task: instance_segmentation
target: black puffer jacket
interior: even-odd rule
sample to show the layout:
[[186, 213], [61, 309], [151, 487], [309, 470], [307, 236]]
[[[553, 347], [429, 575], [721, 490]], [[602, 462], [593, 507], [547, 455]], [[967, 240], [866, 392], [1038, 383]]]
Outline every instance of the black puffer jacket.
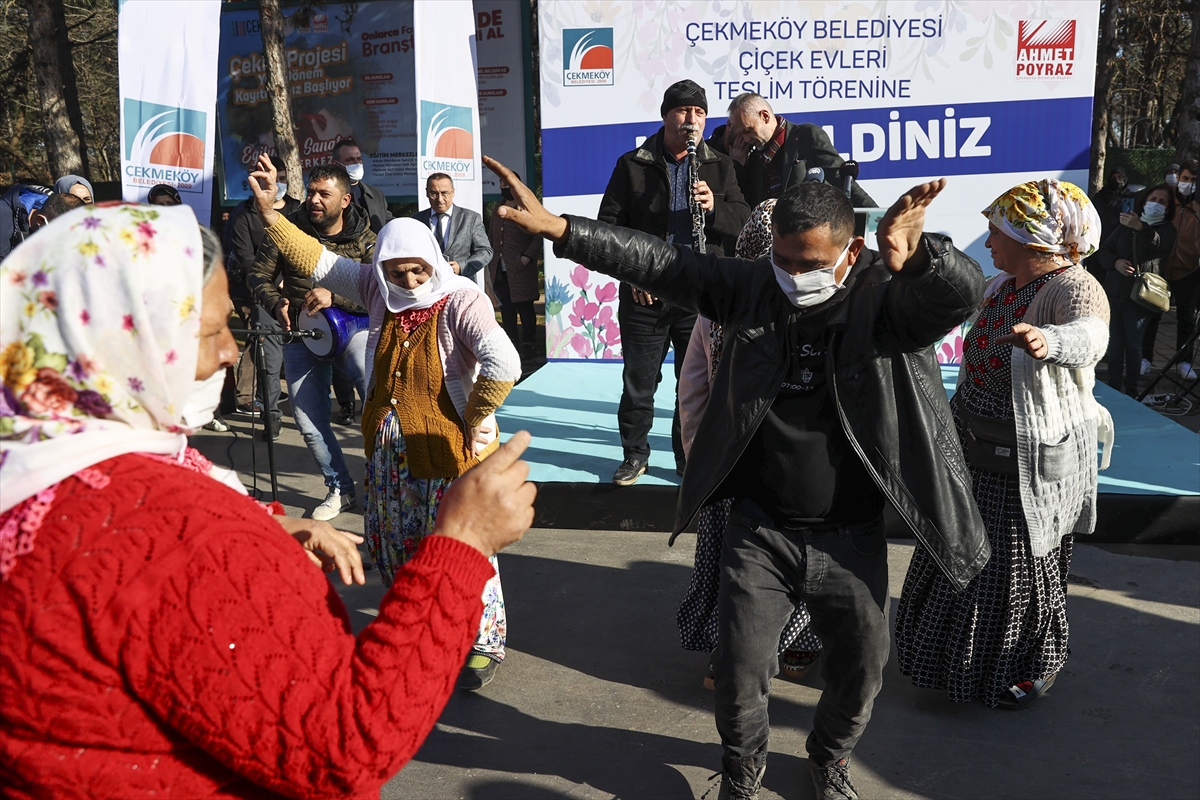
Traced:
[[[312, 279], [299, 272], [287, 259], [280, 259], [278, 249], [269, 238], [264, 238], [259, 246], [256, 258], [246, 278], [256, 301], [273, 315], [278, 304], [285, 298], [289, 301], [288, 311], [292, 327], [296, 329], [306, 293], [314, 287]], [[343, 211], [344, 221], [342, 231], [329, 237], [318, 233], [309, 219], [306, 206], [302, 205], [287, 217], [305, 233], [319, 240], [325, 248], [339, 255], [365, 262], [372, 261], [376, 236], [369, 226], [366, 212], [352, 203]], [[333, 305], [345, 311], [356, 314], [366, 314], [367, 310], [341, 296], [333, 294]], [[277, 285], [282, 276], [282, 289]]]
[[[601, 202], [598, 219], [611, 224], [625, 226], [665, 239], [668, 231], [670, 197], [667, 166], [662, 147], [663, 132], [662, 128], [635, 150], [624, 154], [617, 162]], [[714, 194], [715, 203], [713, 213], [706, 217], [705, 230], [708, 251], [718, 253], [733, 252], [737, 237], [750, 214], [750, 209], [740, 191], [732, 160], [728, 156], [714, 150], [705, 142], [701, 142], [696, 151], [701, 163], [698, 169], [699, 179], [706, 182]]]
[[[979, 305], [985, 284], [980, 267], [944, 237], [927, 233], [923, 238], [930, 264], [916, 272], [891, 273], [876, 252], [863, 249], [852, 270], [853, 286], [832, 313], [828, 329], [827, 370], [844, 430], [876, 483], [955, 587], [964, 587], [985, 564], [990, 552], [932, 346]], [[798, 313], [781, 292], [767, 263], [697, 254], [634, 231], [571, 216], [566, 240], [555, 245], [556, 253], [725, 325], [724, 350], [705, 414], [700, 422], [678, 501], [674, 535], [684, 529], [733, 468], [773, 402], [788, 364], [789, 327]]]

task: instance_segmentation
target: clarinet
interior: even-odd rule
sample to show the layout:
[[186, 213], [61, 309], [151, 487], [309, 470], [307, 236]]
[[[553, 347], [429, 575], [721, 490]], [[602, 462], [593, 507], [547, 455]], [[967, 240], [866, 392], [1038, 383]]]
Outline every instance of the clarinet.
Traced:
[[704, 210], [696, 199], [694, 193], [695, 187], [699, 181], [699, 161], [697, 155], [699, 136], [697, 131], [689, 131], [687, 142], [687, 151], [689, 155], [689, 184], [693, 191], [689, 196], [689, 207], [692, 219], [692, 232], [695, 252], [702, 254], [706, 253], [705, 216]]

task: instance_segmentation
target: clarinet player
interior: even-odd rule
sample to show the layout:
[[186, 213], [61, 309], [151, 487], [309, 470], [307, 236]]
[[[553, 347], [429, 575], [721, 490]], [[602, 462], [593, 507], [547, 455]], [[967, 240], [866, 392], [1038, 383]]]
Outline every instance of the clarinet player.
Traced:
[[[598, 220], [650, 233], [672, 244], [702, 249], [719, 254], [732, 253], [734, 242], [751, 212], [739, 189], [731, 158], [709, 147], [703, 138], [708, 106], [704, 89], [691, 80], [682, 80], [667, 88], [660, 110], [663, 124], [657, 133], [618, 160], [600, 205]], [[623, 486], [633, 485], [646, 470], [650, 453], [648, 436], [654, 416], [654, 396], [669, 347], [675, 347], [674, 365], [677, 381], [696, 316], [624, 283], [620, 284], [618, 313], [623, 359], [623, 390], [617, 414], [624, 458], [614, 473], [613, 483]], [[671, 433], [677, 473], [683, 475], [684, 461], [677, 398]]]

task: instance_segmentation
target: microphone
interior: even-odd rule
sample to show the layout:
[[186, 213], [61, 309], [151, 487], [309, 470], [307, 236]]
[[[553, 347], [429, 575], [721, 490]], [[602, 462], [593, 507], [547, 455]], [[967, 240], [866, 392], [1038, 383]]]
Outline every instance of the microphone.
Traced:
[[859, 172], [859, 166], [857, 162], [853, 160], [845, 161], [840, 170], [840, 174], [843, 180], [843, 192], [847, 198], [851, 198], [853, 182], [858, 178]]
[[813, 167], [808, 169], [804, 178], [804, 182], [814, 182], [823, 183], [825, 180], [825, 173], [822, 167]]
[[286, 343], [294, 342], [305, 338], [309, 338], [315, 340], [320, 340], [324, 338], [324, 332], [318, 329], [302, 330], [294, 329], [289, 331], [285, 331], [283, 341]]

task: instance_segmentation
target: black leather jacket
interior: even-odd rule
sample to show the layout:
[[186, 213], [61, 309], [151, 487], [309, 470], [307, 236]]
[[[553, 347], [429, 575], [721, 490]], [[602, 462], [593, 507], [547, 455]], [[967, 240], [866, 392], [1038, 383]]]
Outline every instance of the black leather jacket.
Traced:
[[[916, 272], [891, 273], [876, 252], [863, 249], [853, 267], [854, 283], [830, 317], [827, 371], [844, 431], [878, 486], [955, 587], [965, 587], [991, 556], [932, 345], [979, 306], [985, 282], [978, 264], [955, 248], [947, 237], [924, 234], [930, 264]], [[567, 239], [555, 245], [556, 254], [631, 284], [676, 305], [701, 314], [725, 326], [723, 352], [706, 411], [699, 426], [679, 495], [673, 539], [687, 526], [733, 468], [773, 402], [788, 364], [788, 329], [797, 312], [775, 282], [772, 269], [765, 263], [693, 253], [642, 233], [570, 215]]]

